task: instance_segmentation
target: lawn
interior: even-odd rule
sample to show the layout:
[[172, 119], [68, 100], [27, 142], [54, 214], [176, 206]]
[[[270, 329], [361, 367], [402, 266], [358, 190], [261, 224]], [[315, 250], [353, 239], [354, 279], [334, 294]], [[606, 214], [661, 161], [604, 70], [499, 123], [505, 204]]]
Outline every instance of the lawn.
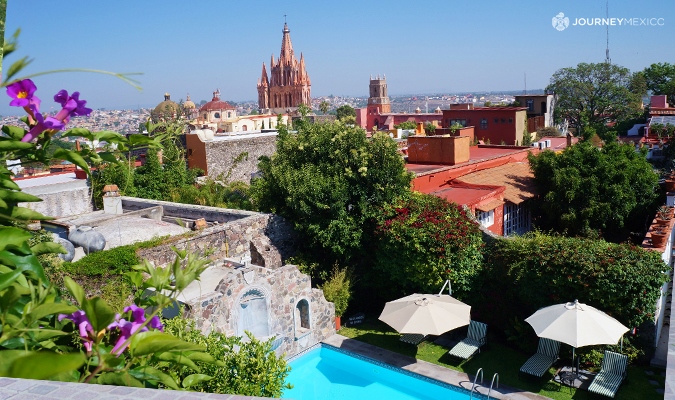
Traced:
[[[491, 341], [488, 329], [488, 343], [481, 353], [469, 360], [463, 362], [447, 355], [448, 349], [427, 341], [416, 347], [399, 341], [399, 334], [382, 322], [370, 318], [359, 326], [342, 328], [338, 333], [344, 336], [448, 368], [466, 373], [473, 376], [479, 368], [483, 368], [485, 380], [484, 384], [489, 385], [494, 373], [499, 373], [500, 384], [518, 388], [557, 400], [582, 399], [601, 399], [606, 397], [593, 395], [584, 390], [576, 390], [565, 387], [561, 390], [558, 384], [550, 380], [555, 372], [553, 368], [541, 380], [518, 377], [518, 371], [531, 354], [524, 354], [504, 345]], [[664, 369], [630, 366], [628, 370], [628, 378], [621, 386], [615, 398], [621, 400], [640, 400], [663, 399], [663, 395], [657, 393], [655, 389], [663, 388], [665, 384]], [[659, 386], [650, 385], [649, 380], [659, 381]]]

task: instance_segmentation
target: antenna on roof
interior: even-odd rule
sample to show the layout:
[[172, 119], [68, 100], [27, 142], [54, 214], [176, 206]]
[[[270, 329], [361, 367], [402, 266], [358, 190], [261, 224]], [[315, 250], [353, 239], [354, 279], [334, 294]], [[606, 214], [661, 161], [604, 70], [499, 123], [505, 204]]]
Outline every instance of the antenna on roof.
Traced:
[[[611, 62], [609, 50], [609, 25], [610, 24], [606, 25], [606, 58], [605, 62], [608, 64], [611, 64]], [[608, 0], [606, 2], [606, 17], [609, 21], [608, 10]]]

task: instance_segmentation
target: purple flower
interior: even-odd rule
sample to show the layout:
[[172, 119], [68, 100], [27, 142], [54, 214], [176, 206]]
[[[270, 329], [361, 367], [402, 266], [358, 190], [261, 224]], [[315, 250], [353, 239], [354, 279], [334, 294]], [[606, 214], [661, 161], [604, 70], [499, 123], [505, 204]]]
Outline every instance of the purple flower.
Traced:
[[58, 315], [58, 320], [61, 321], [64, 319], [69, 319], [78, 327], [80, 336], [83, 339], [85, 348], [88, 352], [92, 352], [92, 337], [94, 334], [93, 327], [87, 317], [84, 311], [80, 310], [68, 315], [64, 314]]
[[[120, 331], [120, 335], [113, 348], [110, 352], [119, 356], [124, 351], [126, 347], [124, 344], [132, 335], [138, 331], [146, 320], [145, 311], [144, 309], [134, 304], [133, 304], [124, 308], [124, 312], [131, 312], [131, 317], [132, 321], [128, 321], [124, 319], [119, 319], [119, 314], [114, 322], [107, 327], [111, 330], [116, 328]], [[140, 331], [141, 332], [147, 331], [151, 328], [163, 331], [163, 327], [158, 316], [154, 316]]]
[[33, 95], [37, 88], [31, 79], [25, 79], [11, 84], [7, 86], [7, 93], [12, 99], [9, 106], [27, 107], [30, 105], [36, 105], [38, 108], [40, 104], [40, 99], [36, 96]]
[[92, 110], [86, 107], [86, 100], [80, 100], [79, 98], [80, 92], [75, 92], [69, 97], [67, 90], [61, 90], [54, 96], [54, 100], [62, 106], [62, 110], [56, 115], [57, 119], [67, 122], [71, 116], [85, 116], [90, 114]]
[[37, 124], [20, 140], [23, 142], [29, 142], [33, 140], [42, 133], [46, 131], [53, 131], [55, 132], [64, 128], [65, 124], [61, 121], [53, 117], [49, 117], [45, 118], [38, 110], [34, 114]]

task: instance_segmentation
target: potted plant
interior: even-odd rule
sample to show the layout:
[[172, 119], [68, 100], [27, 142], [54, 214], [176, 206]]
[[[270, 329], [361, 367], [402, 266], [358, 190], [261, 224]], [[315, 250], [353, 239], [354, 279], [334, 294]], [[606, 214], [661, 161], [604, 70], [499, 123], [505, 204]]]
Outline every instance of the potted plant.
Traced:
[[671, 171], [669, 175], [669, 176], [666, 177], [665, 182], [665, 188], [666, 192], [671, 192], [675, 191], [675, 171]]
[[651, 241], [653, 247], [661, 247], [665, 245], [670, 232], [666, 226], [659, 225], [655, 225], [651, 233]]
[[673, 214], [671, 208], [666, 206], [662, 206], [657, 210], [656, 219], [656, 223], [659, 225], [668, 225], [673, 217]]
[[325, 283], [318, 288], [322, 290], [327, 301], [334, 303], [335, 307], [335, 317], [336, 331], [341, 328], [340, 319], [346, 310], [351, 296], [351, 289], [352, 285], [350, 272], [346, 268], [340, 269], [336, 266], [335, 266], [329, 279], [325, 281]]

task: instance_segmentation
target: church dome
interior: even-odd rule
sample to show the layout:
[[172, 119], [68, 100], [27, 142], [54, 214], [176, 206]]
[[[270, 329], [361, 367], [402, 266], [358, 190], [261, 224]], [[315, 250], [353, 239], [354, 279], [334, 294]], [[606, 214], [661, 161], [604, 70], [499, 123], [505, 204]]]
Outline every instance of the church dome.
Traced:
[[196, 106], [194, 102], [192, 101], [191, 100], [189, 95], [188, 93], [186, 101], [183, 104], [183, 108], [186, 109], [196, 109]]
[[171, 117], [176, 116], [180, 114], [180, 108], [178, 104], [170, 99], [170, 94], [166, 92], [164, 96], [165, 100], [158, 104], [155, 108], [152, 113], [153, 117], [159, 118], [162, 117]]
[[213, 97], [211, 101], [203, 105], [200, 109], [200, 111], [210, 111], [229, 110], [233, 110], [236, 108], [224, 101], [220, 100], [220, 92], [221, 91], [217, 90], [213, 93]]

